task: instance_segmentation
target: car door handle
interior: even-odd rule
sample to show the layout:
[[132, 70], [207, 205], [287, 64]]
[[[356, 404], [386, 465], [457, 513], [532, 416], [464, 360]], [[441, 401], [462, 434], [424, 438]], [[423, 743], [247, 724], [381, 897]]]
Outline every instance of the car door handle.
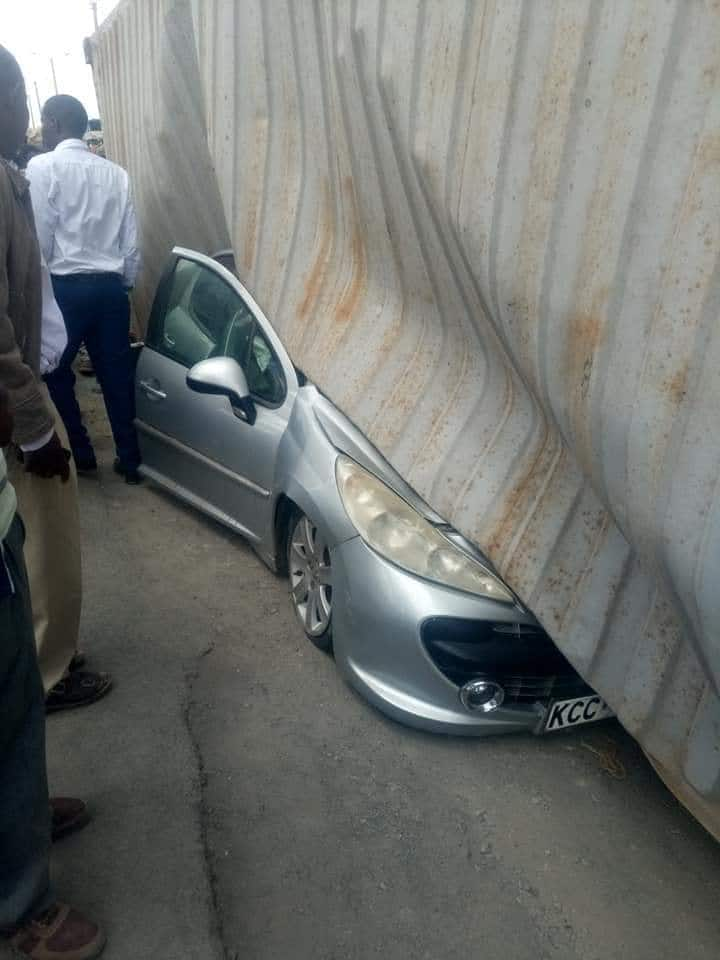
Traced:
[[141, 381], [139, 385], [140, 387], [149, 397], [160, 400], [164, 400], [167, 398], [167, 394], [163, 391], [153, 386], [147, 381]]

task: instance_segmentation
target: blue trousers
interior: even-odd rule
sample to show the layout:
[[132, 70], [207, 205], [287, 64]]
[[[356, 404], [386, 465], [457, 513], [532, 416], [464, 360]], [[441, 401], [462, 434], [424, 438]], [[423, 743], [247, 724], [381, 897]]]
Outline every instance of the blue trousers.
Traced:
[[130, 314], [128, 297], [120, 277], [114, 274], [75, 274], [52, 277], [54, 292], [65, 321], [68, 337], [68, 344], [59, 368], [45, 378], [53, 401], [65, 425], [76, 461], [88, 460], [93, 457], [93, 448], [83, 421], [75, 393], [75, 377], [72, 364], [84, 340], [102, 391], [118, 457], [123, 467], [136, 468], [141, 461], [135, 428], [134, 375], [129, 339]]
[[52, 901], [49, 883], [50, 819], [45, 752], [45, 717], [44, 694], [37, 662], [29, 593], [22, 555], [23, 527], [17, 516], [2, 546], [0, 596], [0, 929], [10, 927], [48, 907]]

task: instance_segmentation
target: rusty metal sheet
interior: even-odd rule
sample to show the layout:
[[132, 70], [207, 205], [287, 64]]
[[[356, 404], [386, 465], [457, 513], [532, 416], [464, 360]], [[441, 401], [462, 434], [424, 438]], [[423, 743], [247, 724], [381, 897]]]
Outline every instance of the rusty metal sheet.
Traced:
[[93, 40], [94, 67], [111, 153], [134, 175], [147, 260], [137, 305], [146, 310], [166, 253], [175, 242], [207, 250], [233, 244], [242, 280], [273, 319], [296, 362], [348, 413], [432, 506], [484, 549], [576, 666], [607, 699], [671, 784], [716, 833], [720, 828], [720, 194], [720, 4], [701, 0], [606, 0], [394, 0], [125, 0]]

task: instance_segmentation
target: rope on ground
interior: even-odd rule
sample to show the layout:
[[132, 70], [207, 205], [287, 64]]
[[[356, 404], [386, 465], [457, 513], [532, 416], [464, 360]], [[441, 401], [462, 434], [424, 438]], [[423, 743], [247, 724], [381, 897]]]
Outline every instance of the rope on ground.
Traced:
[[617, 744], [609, 738], [606, 738], [606, 746], [598, 748], [585, 741], [580, 742], [582, 746], [598, 758], [601, 769], [605, 771], [611, 777], [618, 780], [624, 780], [627, 775], [626, 770], [618, 755], [619, 752]]

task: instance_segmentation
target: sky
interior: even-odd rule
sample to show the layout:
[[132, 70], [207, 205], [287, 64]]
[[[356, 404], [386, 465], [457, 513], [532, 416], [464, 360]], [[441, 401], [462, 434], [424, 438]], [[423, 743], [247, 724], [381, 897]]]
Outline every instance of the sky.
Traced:
[[[38, 99], [41, 104], [56, 92], [51, 62], [54, 66], [58, 93], [71, 94], [82, 101], [90, 117], [99, 115], [91, 70], [85, 63], [82, 40], [94, 32], [93, 17], [90, 0], [0, 0], [0, 43], [11, 51], [20, 64], [24, 74], [31, 107], [31, 122], [39, 123]], [[99, 23], [118, 5], [119, 0], [96, 0]]]

